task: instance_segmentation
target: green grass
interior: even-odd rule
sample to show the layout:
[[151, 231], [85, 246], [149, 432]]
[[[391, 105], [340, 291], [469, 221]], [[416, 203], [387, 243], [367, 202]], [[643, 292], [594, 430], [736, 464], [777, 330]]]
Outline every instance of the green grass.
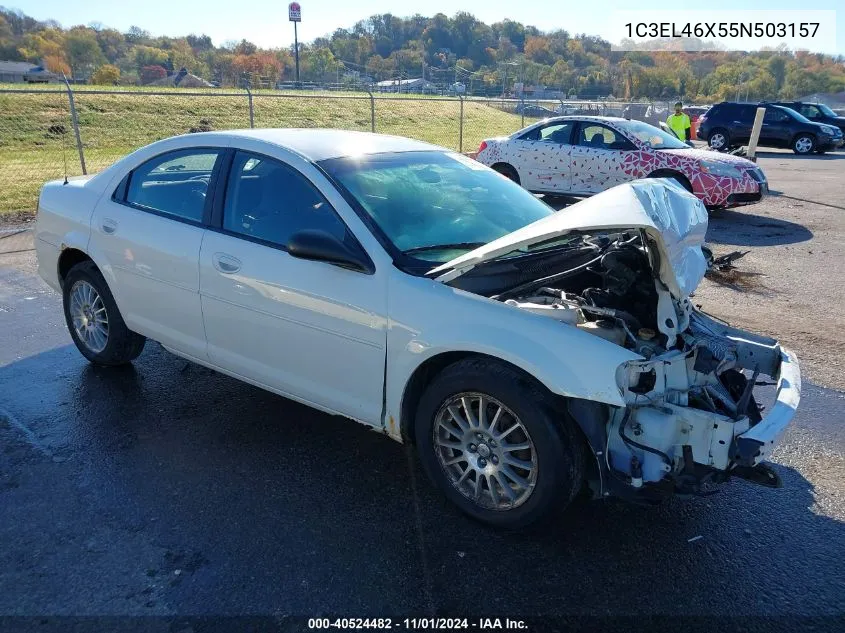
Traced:
[[[208, 95], [187, 96], [178, 89], [160, 89], [165, 95], [149, 94], [151, 90], [137, 89], [131, 94], [93, 94], [81, 86], [75, 89], [75, 99], [88, 173], [99, 171], [130, 151], [159, 139], [207, 127], [217, 130], [250, 127], [247, 93], [241, 91], [235, 96], [223, 96], [210, 91]], [[0, 214], [34, 210], [40, 185], [64, 174], [64, 160], [70, 175], [81, 174], [81, 168], [71, 123], [66, 92], [49, 85], [40, 94], [0, 93]], [[371, 126], [370, 99], [365, 93], [351, 93], [340, 99], [338, 93], [309, 93], [302, 97], [267, 91], [255, 91], [253, 95], [255, 127], [285, 127], [338, 128], [369, 131]], [[376, 131], [414, 138], [458, 150], [460, 143], [460, 102], [456, 99], [415, 99], [405, 95], [375, 98]], [[483, 138], [510, 133], [522, 127], [522, 119], [478, 101], [466, 100], [464, 104], [463, 151], [475, 150]]]

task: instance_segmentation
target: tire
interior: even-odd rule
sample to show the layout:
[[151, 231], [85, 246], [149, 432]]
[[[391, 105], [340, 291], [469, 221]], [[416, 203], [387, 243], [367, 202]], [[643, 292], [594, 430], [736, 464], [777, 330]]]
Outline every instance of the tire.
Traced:
[[727, 130], [721, 128], [713, 129], [708, 136], [708, 145], [713, 149], [720, 151], [728, 151], [730, 148], [730, 136]]
[[510, 165], [502, 163], [503, 164], [497, 164], [493, 166], [494, 170], [503, 175], [517, 184], [520, 184], [520, 179], [518, 174], [516, 170]]
[[80, 352], [91, 362], [98, 365], [115, 366], [126, 364], [137, 358], [142, 351], [146, 341], [144, 337], [128, 329], [119, 311], [109, 287], [96, 265], [91, 261], [85, 261], [74, 266], [65, 277], [63, 287], [63, 301], [66, 324], [73, 340]]
[[[428, 385], [418, 405], [415, 423], [415, 439], [423, 467], [429, 477], [455, 505], [471, 517], [493, 526], [512, 529], [524, 527], [541, 519], [553, 510], [565, 508], [582, 487], [585, 464], [585, 446], [573, 422], [566, 412], [558, 410], [552, 397], [540, 384], [511, 367], [491, 359], [469, 358], [448, 366]], [[484, 398], [487, 423], [482, 426], [472, 425], [473, 420], [480, 424], [478, 398]], [[465, 432], [449, 412], [449, 406], [470, 426]], [[460, 449], [443, 447], [439, 440], [461, 445]], [[468, 404], [472, 417], [466, 414]]]
[[802, 155], [812, 154], [815, 150], [815, 138], [809, 134], [800, 134], [792, 141], [792, 148], [795, 154]]

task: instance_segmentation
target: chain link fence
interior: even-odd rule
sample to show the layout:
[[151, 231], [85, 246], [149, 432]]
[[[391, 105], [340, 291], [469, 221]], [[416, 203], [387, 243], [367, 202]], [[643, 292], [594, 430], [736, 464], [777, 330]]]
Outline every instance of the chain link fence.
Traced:
[[475, 151], [484, 138], [509, 134], [544, 117], [560, 114], [584, 114], [627, 116], [655, 123], [666, 118], [669, 105], [596, 102], [536, 101], [390, 94], [259, 91], [184, 90], [160, 91], [136, 90], [102, 90], [65, 87], [61, 89], [0, 89], [0, 223], [17, 213], [30, 214], [35, 210], [39, 188], [46, 180], [100, 171], [122, 156], [153, 141], [180, 134], [205, 131], [257, 127], [339, 128], [401, 135], [465, 152]]

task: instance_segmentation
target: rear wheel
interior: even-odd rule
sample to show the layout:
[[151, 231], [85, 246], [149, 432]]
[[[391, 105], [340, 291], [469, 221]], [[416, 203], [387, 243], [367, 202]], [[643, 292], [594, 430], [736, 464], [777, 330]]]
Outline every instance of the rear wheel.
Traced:
[[415, 428], [415, 438], [422, 463], [428, 475], [454, 504], [470, 516], [494, 526], [516, 528], [535, 522], [554, 509], [566, 506], [581, 488], [584, 468], [584, 449], [573, 423], [564, 412], [558, 411], [552, 397], [537, 383], [513, 368], [493, 360], [476, 358], [460, 361], [444, 369], [427, 388], [418, 407]]
[[520, 184], [520, 180], [519, 176], [517, 172], [511, 165], [501, 163], [493, 166], [494, 170], [508, 178], [518, 184]]
[[708, 137], [708, 145], [713, 149], [720, 151], [727, 151], [730, 147], [730, 136], [726, 129], [718, 128], [713, 130]]
[[806, 134], [802, 134], [793, 139], [792, 148], [795, 154], [804, 155], [812, 153], [815, 149], [815, 139], [812, 135]]
[[65, 277], [63, 287], [63, 300], [66, 323], [72, 338], [80, 352], [92, 363], [103, 365], [122, 365], [135, 359], [143, 350], [146, 338], [128, 329], [118, 309], [111, 292], [102, 275], [93, 262], [85, 261], [74, 266]]

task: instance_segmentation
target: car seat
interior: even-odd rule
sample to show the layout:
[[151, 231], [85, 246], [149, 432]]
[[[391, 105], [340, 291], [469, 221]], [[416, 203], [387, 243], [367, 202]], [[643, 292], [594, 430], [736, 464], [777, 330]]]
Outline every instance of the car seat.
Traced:
[[590, 147], [605, 149], [605, 145], [604, 134], [599, 132], [592, 135], [589, 143]]

